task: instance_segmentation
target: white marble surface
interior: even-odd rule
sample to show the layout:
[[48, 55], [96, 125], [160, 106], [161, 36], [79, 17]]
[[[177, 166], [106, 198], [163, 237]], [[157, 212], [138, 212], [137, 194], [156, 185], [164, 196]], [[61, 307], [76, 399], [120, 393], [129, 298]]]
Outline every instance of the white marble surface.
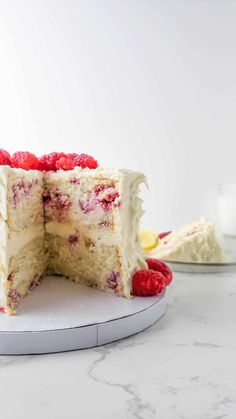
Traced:
[[131, 338], [102, 347], [68, 353], [34, 356], [0, 357], [0, 419], [112, 419], [135, 418], [144, 419], [148, 418], [169, 419], [236, 419], [236, 329], [235, 325], [236, 313], [236, 274], [204, 275], [176, 274], [175, 280], [168, 293], [169, 308], [166, 315], [156, 324], [147, 330]]

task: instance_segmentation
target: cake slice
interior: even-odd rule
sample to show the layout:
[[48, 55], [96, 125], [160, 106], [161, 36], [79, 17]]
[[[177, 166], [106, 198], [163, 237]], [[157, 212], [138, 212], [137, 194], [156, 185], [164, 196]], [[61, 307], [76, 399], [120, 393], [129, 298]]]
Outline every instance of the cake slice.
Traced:
[[221, 263], [225, 262], [225, 257], [216, 237], [214, 225], [207, 222], [203, 217], [183, 226], [167, 235], [167, 236], [160, 240], [158, 247], [153, 252], [156, 258], [168, 261], [190, 262], [195, 263]]
[[142, 214], [141, 203], [138, 193], [140, 183], [146, 181], [142, 174], [125, 170], [109, 170], [98, 168], [94, 170], [75, 168], [74, 170], [68, 171], [49, 172], [45, 174], [45, 190], [43, 195], [45, 214], [46, 242], [48, 253], [48, 273], [62, 275], [78, 282], [106, 291], [129, 298], [131, 289], [130, 280], [132, 273], [137, 269], [144, 268], [146, 264], [142, 256], [138, 237], [139, 221]]
[[27, 171], [20, 169], [14, 169], [7, 166], [0, 166], [0, 235], [1, 239], [0, 246], [0, 311], [4, 311], [8, 314], [14, 314], [16, 306], [19, 302], [40, 280], [45, 271], [46, 263], [46, 259], [44, 249], [44, 217], [42, 200], [43, 186], [43, 173], [36, 171]]

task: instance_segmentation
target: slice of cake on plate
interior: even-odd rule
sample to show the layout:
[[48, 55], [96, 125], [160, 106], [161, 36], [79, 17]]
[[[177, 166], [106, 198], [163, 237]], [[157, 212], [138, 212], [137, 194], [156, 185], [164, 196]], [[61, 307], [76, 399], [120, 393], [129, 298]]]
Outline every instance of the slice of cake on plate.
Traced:
[[173, 261], [199, 263], [225, 263], [225, 257], [221, 247], [217, 239], [215, 231], [214, 224], [207, 222], [203, 217], [189, 224], [187, 224], [172, 232], [158, 242], [159, 244], [153, 253], [155, 257], [167, 261]]
[[43, 188], [43, 173], [36, 171], [27, 171], [20, 169], [11, 168], [7, 166], [0, 166], [0, 238], [1, 236], [0, 249], [0, 311], [4, 311], [8, 314], [14, 314], [16, 305], [28, 292], [32, 288], [40, 281], [45, 271], [46, 265], [46, 261], [44, 249], [44, 218], [42, 198]]

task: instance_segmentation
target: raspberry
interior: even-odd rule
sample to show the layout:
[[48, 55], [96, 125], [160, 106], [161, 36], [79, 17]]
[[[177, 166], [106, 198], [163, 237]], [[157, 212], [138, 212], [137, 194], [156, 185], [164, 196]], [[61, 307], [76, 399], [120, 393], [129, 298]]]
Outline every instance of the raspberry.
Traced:
[[114, 185], [113, 184], [105, 185], [107, 184], [103, 184], [99, 185], [95, 186], [95, 187], [94, 191], [96, 195], [98, 195], [103, 192], [110, 191], [114, 189]]
[[19, 152], [15, 152], [12, 156], [12, 167], [19, 168], [21, 168], [25, 170], [38, 170], [39, 168], [39, 162], [36, 156], [33, 154], [29, 152], [23, 152], [17, 151]]
[[114, 290], [118, 287], [118, 285], [119, 273], [117, 272], [112, 271], [109, 275], [108, 274], [107, 281], [108, 287]]
[[58, 160], [57, 160], [55, 165], [57, 170], [61, 170], [59, 169], [66, 170], [70, 170], [74, 169], [74, 165], [75, 167], [73, 160], [71, 159], [67, 156], [63, 157], [59, 157], [61, 158]]
[[77, 153], [69, 153], [65, 155], [72, 160], [73, 160], [79, 156]]
[[46, 192], [45, 190], [42, 194], [42, 201], [44, 205], [49, 204], [51, 201], [52, 200], [50, 192], [47, 190]]
[[40, 170], [45, 171], [55, 171], [57, 170], [56, 165], [56, 163], [60, 158], [65, 157], [66, 157], [65, 153], [60, 152], [52, 152], [52, 153], [44, 155], [39, 158], [40, 168]]
[[13, 184], [12, 187], [12, 200], [14, 208], [18, 207], [17, 206], [23, 198], [25, 198], [30, 194], [33, 184], [37, 183], [36, 181], [34, 182], [25, 182], [21, 180], [18, 182]]
[[5, 312], [5, 308], [1, 306], [0, 307], [0, 313], [4, 313]]
[[36, 274], [33, 278], [30, 283], [29, 289], [31, 290], [35, 287], [39, 285], [41, 281], [43, 276], [41, 275]]
[[153, 296], [158, 294], [162, 292], [164, 289], [166, 285], [166, 281], [164, 275], [160, 272], [159, 272], [152, 270], [146, 269], [142, 269], [135, 272], [132, 277], [132, 289], [133, 295], [140, 296]]
[[163, 232], [159, 234], [159, 238], [162, 239], [167, 236], [172, 232], [170, 231], [166, 232]]
[[104, 185], [98, 185], [96, 186], [94, 191], [96, 195], [99, 195], [101, 191], [102, 193], [106, 188], [110, 188], [110, 186]]
[[0, 165], [9, 165], [10, 167], [11, 163], [11, 158], [10, 154], [6, 151], [2, 149], [0, 149]]
[[104, 198], [100, 199], [99, 200], [100, 203], [104, 211], [107, 212], [109, 211], [113, 203], [113, 207], [119, 207], [120, 203], [119, 202], [115, 203], [117, 197], [118, 199], [119, 195], [119, 194], [116, 190], [115, 192], [107, 194]]
[[17, 290], [13, 289], [11, 289], [8, 293], [8, 297], [10, 301], [11, 304], [11, 302], [17, 304], [19, 303], [21, 299], [21, 295]]
[[44, 207], [46, 217], [51, 220], [56, 219], [62, 222], [66, 219], [68, 213], [72, 205], [69, 194], [67, 194], [63, 192], [57, 187], [48, 191], [44, 191], [43, 195], [42, 196], [42, 200]]
[[78, 242], [79, 238], [79, 236], [75, 234], [71, 234], [70, 236], [69, 234], [68, 241], [70, 244], [74, 244]]
[[91, 213], [89, 212], [94, 211], [97, 206], [97, 201], [92, 198], [91, 198], [87, 200], [79, 200], [79, 204], [81, 211], [85, 213], [86, 214]]
[[80, 183], [80, 179], [78, 178], [72, 178], [70, 181], [71, 184], [75, 185], [79, 185]]
[[72, 170], [76, 166], [80, 166], [78, 167], [84, 168], [89, 167], [87, 168], [93, 169], [97, 167], [98, 165], [97, 161], [92, 157], [86, 154], [69, 153], [67, 154], [60, 152], [61, 153], [55, 152], [45, 155], [41, 156], [39, 159], [40, 170], [45, 171], [50, 171], [50, 170], [54, 171], [62, 169], [63, 170]]
[[74, 157], [73, 156], [74, 165], [83, 168], [87, 168], [94, 169], [98, 167], [98, 162], [91, 156], [81, 153], [83, 154], [78, 155]]
[[108, 211], [112, 205], [112, 203], [114, 207], [120, 206], [120, 202], [117, 201], [117, 198], [119, 198], [119, 194], [117, 190], [111, 185], [97, 185], [94, 190], [95, 196], [96, 194], [98, 200], [106, 213]]
[[148, 269], [153, 270], [157, 272], [161, 272], [164, 275], [165, 279], [166, 285], [168, 285], [171, 283], [173, 276], [172, 272], [166, 263], [162, 261], [152, 258], [148, 258], [147, 257], [146, 262], [148, 266]]

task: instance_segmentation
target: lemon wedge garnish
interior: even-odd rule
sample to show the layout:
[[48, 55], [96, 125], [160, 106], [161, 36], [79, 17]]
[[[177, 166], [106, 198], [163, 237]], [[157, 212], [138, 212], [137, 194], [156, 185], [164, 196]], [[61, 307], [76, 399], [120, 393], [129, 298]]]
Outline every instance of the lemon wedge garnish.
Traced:
[[158, 235], [156, 231], [145, 229], [141, 229], [139, 233], [140, 242], [142, 249], [146, 251], [154, 249], [157, 246], [158, 242]]

